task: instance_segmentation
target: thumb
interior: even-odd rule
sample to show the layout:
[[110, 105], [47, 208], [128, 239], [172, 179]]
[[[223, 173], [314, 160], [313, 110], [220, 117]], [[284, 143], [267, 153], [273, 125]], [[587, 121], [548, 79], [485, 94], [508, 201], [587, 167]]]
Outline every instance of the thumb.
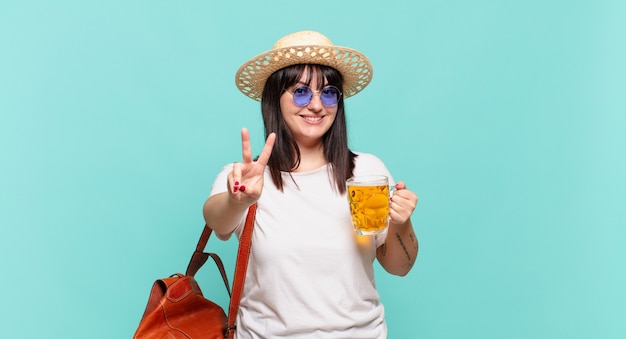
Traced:
[[399, 190], [406, 189], [406, 184], [402, 181], [398, 181], [395, 186], [396, 189]]

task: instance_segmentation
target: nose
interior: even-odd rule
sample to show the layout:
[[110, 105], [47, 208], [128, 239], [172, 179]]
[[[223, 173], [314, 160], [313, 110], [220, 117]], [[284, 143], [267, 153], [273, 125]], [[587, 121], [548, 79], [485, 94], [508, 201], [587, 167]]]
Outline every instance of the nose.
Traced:
[[321, 111], [323, 107], [321, 100], [321, 97], [319, 92], [313, 92], [313, 94], [311, 100], [307, 106], [308, 109], [313, 112], [317, 113]]

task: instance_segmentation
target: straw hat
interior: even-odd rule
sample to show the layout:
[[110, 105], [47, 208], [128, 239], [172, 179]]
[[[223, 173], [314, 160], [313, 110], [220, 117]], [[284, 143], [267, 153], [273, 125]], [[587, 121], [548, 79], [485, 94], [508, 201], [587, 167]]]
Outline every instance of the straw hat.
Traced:
[[283, 37], [276, 42], [271, 50], [256, 56], [242, 65], [237, 72], [235, 80], [238, 89], [247, 96], [255, 100], [260, 101], [266, 81], [271, 74], [282, 68], [297, 64], [319, 64], [336, 68], [342, 75], [344, 80], [343, 89], [344, 98], [352, 96], [364, 89], [372, 79], [373, 69], [367, 57], [354, 49], [334, 45], [326, 36], [314, 31], [300, 31]]

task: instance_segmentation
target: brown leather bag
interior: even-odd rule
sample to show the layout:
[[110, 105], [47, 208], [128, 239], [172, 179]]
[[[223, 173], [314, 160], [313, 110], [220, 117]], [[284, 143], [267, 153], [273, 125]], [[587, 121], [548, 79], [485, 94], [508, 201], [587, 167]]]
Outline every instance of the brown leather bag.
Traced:
[[[206, 224], [190, 261], [185, 275], [178, 273], [167, 278], [159, 279], [154, 282], [146, 308], [139, 325], [134, 335], [133, 339], [218, 338], [230, 338], [234, 335], [235, 321], [237, 314], [247, 267], [256, 210], [256, 203], [249, 208], [243, 233], [240, 238], [233, 284], [233, 291], [232, 295], [222, 261], [217, 254], [203, 252], [212, 231]], [[219, 269], [230, 297], [228, 317], [221, 307], [204, 297], [194, 277], [196, 273], [209, 257], [213, 258]]]

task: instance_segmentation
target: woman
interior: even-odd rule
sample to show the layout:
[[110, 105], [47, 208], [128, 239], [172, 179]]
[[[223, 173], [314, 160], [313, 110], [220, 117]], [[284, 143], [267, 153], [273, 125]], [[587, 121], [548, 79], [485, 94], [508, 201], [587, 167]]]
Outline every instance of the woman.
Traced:
[[371, 64], [359, 51], [333, 45], [325, 36], [311, 30], [291, 34], [279, 40], [271, 50], [252, 59], [241, 67], [237, 76], [238, 88], [246, 95], [261, 102], [267, 140], [258, 158], [253, 160], [248, 130], [242, 129], [242, 162], [226, 165], [216, 179], [203, 209], [205, 220], [222, 240], [234, 233], [240, 236], [248, 207], [254, 203], [258, 205], [247, 274], [237, 322], [237, 338], [271, 338], [278, 337], [385, 338], [387, 334], [383, 308], [375, 288], [373, 266], [374, 258], [391, 274], [406, 275], [415, 262], [418, 245], [410, 218], [419, 198], [400, 181], [394, 184], [396, 189], [390, 202], [390, 222], [386, 232], [376, 236], [357, 236], [353, 229], [346, 196], [346, 178], [359, 175], [382, 174], [393, 180], [385, 165], [372, 154], [351, 152], [348, 146], [343, 99], [361, 91], [371, 80]]

